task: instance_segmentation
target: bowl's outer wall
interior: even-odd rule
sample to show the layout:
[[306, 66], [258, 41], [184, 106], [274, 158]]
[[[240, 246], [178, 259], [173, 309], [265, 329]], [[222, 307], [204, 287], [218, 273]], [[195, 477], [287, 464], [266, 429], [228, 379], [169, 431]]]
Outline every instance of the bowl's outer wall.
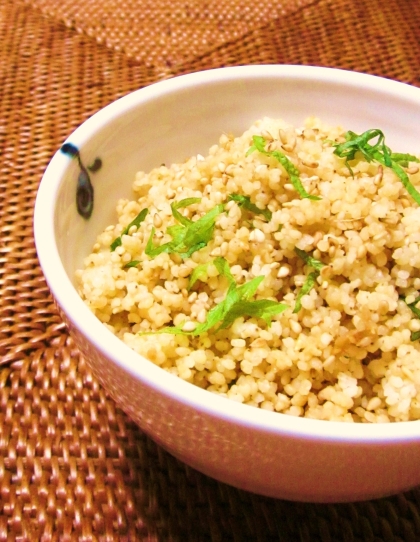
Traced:
[[[229, 69], [211, 82], [197, 74], [181, 85], [159, 84], [140, 91], [115, 107], [92, 118], [68, 139], [80, 148], [82, 160], [86, 165], [101, 157], [103, 168], [91, 176], [95, 191], [95, 202], [93, 216], [87, 221], [76, 214], [75, 189], [78, 172], [77, 162], [59, 153], [53, 159], [41, 185], [35, 212], [35, 233], [40, 260], [50, 288], [77, 344], [100, 381], [127, 413], [157, 442], [183, 461], [216, 478], [241, 488], [270, 496], [299, 500], [331, 502], [377, 497], [406, 489], [420, 483], [420, 438], [407, 439], [404, 443], [391, 441], [373, 443], [315, 439], [282, 431], [282, 415], [278, 415], [279, 428], [249, 427], [246, 422], [247, 407], [243, 405], [244, 423], [234, 423], [230, 418], [191, 405], [188, 397], [181, 398], [162, 391], [158, 381], [143, 375], [161, 373], [149, 368], [150, 363], [136, 355], [136, 366], [129, 367], [121, 356], [110, 354], [108, 347], [115, 339], [103, 326], [100, 338], [89, 331], [93, 317], [77, 296], [69, 281], [74, 282], [74, 273], [91, 249], [98, 233], [116, 219], [115, 207], [118, 199], [131, 197], [131, 187], [136, 171], [184, 159], [196, 153], [205, 154], [224, 131], [238, 135], [257, 119], [266, 116], [279, 116], [299, 126], [307, 116], [315, 115], [326, 121], [357, 131], [375, 127], [383, 129], [395, 151], [420, 152], [420, 98], [402, 95], [367, 79], [358, 79], [351, 74], [336, 76], [336, 70], [325, 71], [319, 80], [314, 70], [294, 69], [293, 76], [280, 69]], [[45, 245], [55, 241], [65, 271], [61, 276], [60, 265]], [[56, 205], [55, 209], [44, 208], [48, 199]], [[52, 219], [55, 239], [48, 239]], [[181, 386], [173, 376], [174, 390]]]

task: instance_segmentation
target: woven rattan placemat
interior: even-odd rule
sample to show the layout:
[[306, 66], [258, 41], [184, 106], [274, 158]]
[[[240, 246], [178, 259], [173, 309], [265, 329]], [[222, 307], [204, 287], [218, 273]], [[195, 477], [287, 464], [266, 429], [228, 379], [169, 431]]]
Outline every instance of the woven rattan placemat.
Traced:
[[33, 204], [40, 178], [52, 154], [74, 128], [107, 103], [137, 88], [177, 74], [221, 66], [255, 63], [289, 63], [334, 66], [382, 75], [420, 86], [420, 3], [407, 0], [370, 0], [268, 1], [231, 0], [149, 1], [65, 0], [0, 0], [0, 542], [7, 541], [128, 541], [167, 542], [318, 541], [415, 542], [420, 540], [420, 489], [381, 500], [353, 504], [315, 505], [275, 500], [240, 491], [203, 476], [173, 458], [148, 439], [112, 401], [94, 379], [72, 343], [56, 311], [37, 262], [32, 229]]

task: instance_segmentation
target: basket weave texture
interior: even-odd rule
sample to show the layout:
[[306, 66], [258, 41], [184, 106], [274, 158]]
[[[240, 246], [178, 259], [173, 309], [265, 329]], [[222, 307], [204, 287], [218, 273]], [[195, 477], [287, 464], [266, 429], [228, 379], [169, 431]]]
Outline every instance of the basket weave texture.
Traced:
[[0, 542], [69, 541], [220, 542], [265, 541], [295, 542], [415, 542], [420, 540], [420, 489], [381, 500], [350, 504], [320, 505], [287, 502], [253, 495], [219, 483], [185, 466], [154, 444], [116, 405], [96, 381], [75, 348], [53, 304], [37, 260], [32, 231], [33, 202], [43, 172], [53, 153], [72, 130], [103, 106], [133, 90], [174, 75], [221, 66], [261, 63], [281, 63], [332, 66], [376, 74], [420, 86], [420, 3], [407, 0], [285, 0], [281, 2], [240, 0], [155, 0], [0, 0]]

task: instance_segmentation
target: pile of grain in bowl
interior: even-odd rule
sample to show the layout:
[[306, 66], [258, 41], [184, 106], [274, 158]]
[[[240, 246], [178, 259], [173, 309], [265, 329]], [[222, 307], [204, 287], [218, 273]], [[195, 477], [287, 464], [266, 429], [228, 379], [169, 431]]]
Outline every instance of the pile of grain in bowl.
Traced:
[[77, 276], [80, 295], [97, 317], [126, 344], [165, 370], [204, 389], [242, 403], [285, 414], [325, 420], [356, 422], [388, 422], [420, 419], [420, 207], [418, 203], [420, 177], [417, 157], [391, 153], [378, 129], [359, 134], [324, 125], [318, 118], [308, 118], [300, 129], [267, 117], [257, 122], [239, 138], [223, 134], [205, 157], [197, 155], [180, 164], [163, 165], [147, 173], [139, 172], [135, 180], [133, 201], [122, 200], [117, 203], [118, 223], [104, 229]]

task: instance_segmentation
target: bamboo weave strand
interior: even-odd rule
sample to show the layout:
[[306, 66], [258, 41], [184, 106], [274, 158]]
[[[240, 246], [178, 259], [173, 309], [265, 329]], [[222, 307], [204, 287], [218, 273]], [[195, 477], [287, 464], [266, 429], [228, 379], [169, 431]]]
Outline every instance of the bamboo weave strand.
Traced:
[[233, 542], [251, 541], [310, 542], [414, 542], [420, 539], [420, 489], [376, 501], [349, 504], [323, 505], [284, 502], [240, 491], [205, 477], [171, 457], [141, 432], [100, 387], [70, 339], [52, 301], [37, 261], [32, 229], [33, 206], [39, 181], [51, 156], [72, 130], [103, 106], [133, 90], [182, 73], [223, 66], [256, 63], [284, 63], [332, 66], [377, 74], [420, 86], [420, 4], [414, 2], [343, 0], [256, 2], [230, 0], [204, 3], [159, 0], [154, 2], [79, 0], [0, 0], [0, 477], [0, 542], [52, 541]]

